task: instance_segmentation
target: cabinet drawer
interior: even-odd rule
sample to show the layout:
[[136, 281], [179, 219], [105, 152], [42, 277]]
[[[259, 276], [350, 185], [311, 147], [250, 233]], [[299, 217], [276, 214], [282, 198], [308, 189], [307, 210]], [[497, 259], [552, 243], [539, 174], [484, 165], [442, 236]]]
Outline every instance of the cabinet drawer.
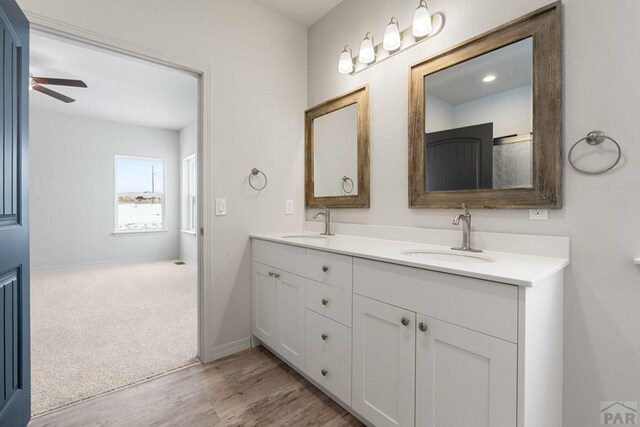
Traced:
[[306, 373], [315, 381], [329, 392], [334, 395], [348, 405], [351, 405], [351, 368], [324, 352], [312, 345], [308, 344], [307, 349], [307, 354]]
[[252, 239], [252, 257], [253, 261], [296, 274], [301, 276], [305, 276], [306, 265], [305, 262], [305, 253], [307, 251], [303, 248], [256, 239]]
[[343, 255], [313, 250], [307, 250], [306, 265], [306, 277], [316, 281], [345, 289], [351, 291], [352, 289], [352, 257]]
[[352, 320], [352, 292], [310, 280], [306, 280], [307, 289], [306, 296], [306, 307], [316, 312], [343, 324], [350, 327]]
[[318, 314], [311, 310], [307, 310], [306, 315], [306, 337], [307, 343], [317, 348], [318, 350], [328, 354], [347, 366], [351, 366], [351, 348], [352, 340], [351, 329], [322, 315]]
[[361, 259], [354, 259], [354, 293], [362, 295], [435, 318], [512, 342], [517, 344], [518, 312], [518, 287], [471, 278]]

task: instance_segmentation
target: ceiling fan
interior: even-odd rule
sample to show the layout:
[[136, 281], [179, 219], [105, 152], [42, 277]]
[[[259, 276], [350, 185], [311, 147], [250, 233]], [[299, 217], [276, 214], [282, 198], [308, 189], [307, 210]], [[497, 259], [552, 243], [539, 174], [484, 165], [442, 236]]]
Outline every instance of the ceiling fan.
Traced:
[[67, 79], [51, 78], [30, 76], [29, 81], [29, 90], [34, 90], [57, 99], [63, 102], [68, 103], [76, 102], [74, 101], [76, 100], [60, 93], [45, 87], [41, 85], [56, 85], [72, 87], [87, 88], [87, 86], [82, 80]]

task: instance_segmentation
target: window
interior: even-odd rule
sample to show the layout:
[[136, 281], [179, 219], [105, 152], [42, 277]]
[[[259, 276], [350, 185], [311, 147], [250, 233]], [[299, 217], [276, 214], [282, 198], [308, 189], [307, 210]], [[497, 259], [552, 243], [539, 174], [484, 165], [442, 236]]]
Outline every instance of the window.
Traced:
[[159, 159], [142, 158], [125, 156], [116, 156], [115, 160], [116, 176], [116, 232], [135, 232], [156, 231], [165, 230], [165, 171], [166, 161]]
[[195, 155], [187, 156], [183, 161], [183, 179], [182, 183], [183, 193], [183, 203], [182, 216], [183, 220], [182, 229], [187, 232], [196, 233], [197, 213], [197, 165]]

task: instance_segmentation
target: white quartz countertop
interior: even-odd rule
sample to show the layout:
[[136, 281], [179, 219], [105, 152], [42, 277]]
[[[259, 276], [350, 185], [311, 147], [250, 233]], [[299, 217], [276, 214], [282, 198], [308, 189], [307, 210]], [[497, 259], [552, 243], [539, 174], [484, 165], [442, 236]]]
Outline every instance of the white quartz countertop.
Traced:
[[525, 287], [530, 287], [569, 265], [569, 259], [489, 251], [482, 252], [479, 256], [491, 258], [493, 262], [478, 262], [472, 259], [468, 262], [459, 262], [456, 257], [445, 256], [436, 258], [451, 258], [451, 261], [447, 260], [424, 259], [404, 252], [425, 250], [449, 253], [451, 248], [443, 246], [346, 235], [337, 235], [318, 239], [319, 234], [305, 232], [295, 233], [285, 233], [263, 234], [259, 233], [251, 234], [252, 238], [301, 247], [413, 267]]

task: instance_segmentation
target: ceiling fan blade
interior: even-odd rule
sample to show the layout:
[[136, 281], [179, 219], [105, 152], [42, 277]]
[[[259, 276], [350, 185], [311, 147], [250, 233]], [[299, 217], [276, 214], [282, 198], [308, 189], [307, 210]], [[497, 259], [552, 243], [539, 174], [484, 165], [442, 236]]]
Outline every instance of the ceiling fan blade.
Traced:
[[57, 85], [75, 87], [87, 88], [87, 86], [82, 80], [67, 79], [51, 78], [41, 77], [32, 77], [33, 81], [40, 84], [53, 85]]
[[33, 91], [34, 90], [50, 96], [66, 103], [70, 103], [75, 102], [75, 99], [71, 98], [67, 96], [52, 90], [36, 84], [32, 86]]

